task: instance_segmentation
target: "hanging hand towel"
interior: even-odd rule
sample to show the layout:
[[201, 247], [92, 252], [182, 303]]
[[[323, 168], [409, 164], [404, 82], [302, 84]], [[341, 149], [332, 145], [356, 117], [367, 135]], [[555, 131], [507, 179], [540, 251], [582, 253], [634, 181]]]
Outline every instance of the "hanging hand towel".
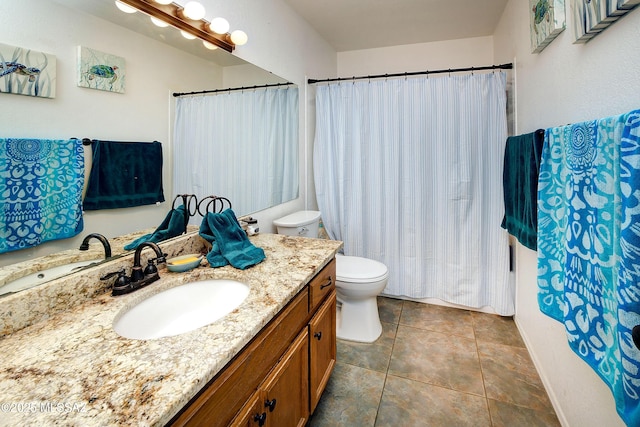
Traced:
[[162, 168], [163, 164], [162, 147], [160, 142], [144, 143], [104, 141], [93, 140], [92, 144], [93, 162], [89, 176], [87, 192], [83, 204], [85, 210], [94, 210], [132, 207], [151, 204], [164, 201], [162, 182]]
[[47, 241], [72, 237], [81, 232], [83, 228], [81, 198], [84, 179], [84, 155], [81, 140], [0, 139], [0, 192], [3, 202], [3, 206], [0, 216], [0, 253], [32, 247]]
[[618, 412], [628, 426], [640, 426], [640, 353], [632, 341], [632, 328], [640, 322], [640, 191], [640, 109], [624, 115], [550, 129], [546, 133], [539, 180], [538, 207], [538, 300], [541, 311], [564, 324], [570, 346], [604, 381], [611, 389]]
[[539, 169], [544, 139], [544, 129], [531, 133], [507, 138], [504, 157], [503, 184], [505, 215], [501, 225], [522, 244], [529, 249], [536, 250], [537, 246], [537, 190]]
[[163, 241], [180, 235], [186, 231], [187, 215], [185, 207], [182, 205], [177, 208], [170, 211], [163, 221], [153, 233], [147, 234], [136, 239], [130, 243], [124, 246], [124, 250], [134, 250], [140, 243], [147, 242], [159, 243]]
[[212, 243], [212, 249], [207, 255], [207, 259], [211, 267], [218, 267], [226, 265], [228, 263], [234, 267], [240, 269], [245, 269], [261, 262], [265, 259], [264, 251], [260, 248], [253, 245], [249, 240], [246, 234], [242, 229], [239, 224], [234, 213], [230, 208], [221, 213], [207, 213], [203, 219], [200, 229], [200, 236]]

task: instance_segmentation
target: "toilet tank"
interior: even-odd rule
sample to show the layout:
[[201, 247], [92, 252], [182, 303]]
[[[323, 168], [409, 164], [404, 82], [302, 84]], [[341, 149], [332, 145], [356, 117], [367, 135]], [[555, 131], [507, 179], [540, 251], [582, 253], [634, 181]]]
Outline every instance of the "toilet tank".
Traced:
[[318, 236], [320, 213], [319, 211], [299, 211], [273, 221], [273, 222], [277, 229], [278, 234], [317, 238]]

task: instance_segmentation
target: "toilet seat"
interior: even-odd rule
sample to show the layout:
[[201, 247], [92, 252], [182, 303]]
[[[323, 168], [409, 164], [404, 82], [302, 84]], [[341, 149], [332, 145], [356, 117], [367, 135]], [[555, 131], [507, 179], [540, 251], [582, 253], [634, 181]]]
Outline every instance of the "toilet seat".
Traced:
[[355, 256], [348, 256], [336, 254], [336, 280], [348, 283], [365, 283], [378, 282], [384, 280], [388, 277], [388, 269], [384, 264], [374, 260]]

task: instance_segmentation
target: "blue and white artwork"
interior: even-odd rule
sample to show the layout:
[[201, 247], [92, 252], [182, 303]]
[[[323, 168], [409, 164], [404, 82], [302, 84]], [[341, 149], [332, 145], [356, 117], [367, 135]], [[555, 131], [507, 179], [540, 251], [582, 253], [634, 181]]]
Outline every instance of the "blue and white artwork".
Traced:
[[56, 56], [25, 48], [12, 46], [4, 44], [0, 44], [0, 93], [7, 93], [48, 98], [55, 98], [56, 90]]
[[78, 46], [78, 86], [83, 87], [100, 90], [119, 93], [125, 93], [125, 62], [124, 58], [85, 47]]
[[574, 43], [579, 44], [584, 44], [590, 40], [616, 21], [621, 17], [640, 3], [640, 0], [572, 0], [571, 9], [571, 13], [573, 17], [573, 23]]
[[529, 0], [531, 49], [533, 53], [539, 53], [557, 37], [566, 27], [565, 8], [564, 0]]

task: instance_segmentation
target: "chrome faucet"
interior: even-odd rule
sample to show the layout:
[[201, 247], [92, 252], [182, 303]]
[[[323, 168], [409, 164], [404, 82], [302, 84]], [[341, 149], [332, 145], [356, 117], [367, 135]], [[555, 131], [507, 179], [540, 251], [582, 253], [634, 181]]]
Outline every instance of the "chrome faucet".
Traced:
[[105, 259], [112, 257], [111, 247], [106, 237], [98, 233], [91, 233], [85, 237], [80, 246], [79, 250], [84, 251], [89, 250], [89, 241], [93, 238], [99, 240], [102, 244], [104, 248], [105, 255]]
[[[127, 277], [124, 269], [115, 272], [109, 273], [99, 279], [106, 280], [117, 275], [118, 276], [113, 286], [112, 293], [113, 296], [121, 295], [130, 293], [147, 285], [159, 279], [160, 277], [155, 263], [165, 262], [165, 255], [157, 244], [152, 242], [147, 241], [139, 244], [136, 249], [134, 256], [134, 264], [132, 268], [131, 276]], [[149, 247], [154, 250], [157, 258], [150, 258], [147, 265], [143, 270], [141, 264], [141, 252], [145, 247]]]

